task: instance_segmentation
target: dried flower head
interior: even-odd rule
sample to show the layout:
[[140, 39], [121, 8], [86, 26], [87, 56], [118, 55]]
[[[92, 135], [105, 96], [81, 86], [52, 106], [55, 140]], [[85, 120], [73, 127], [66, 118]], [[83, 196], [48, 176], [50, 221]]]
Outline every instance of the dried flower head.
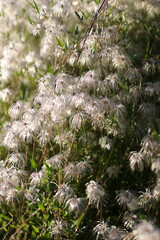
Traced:
[[71, 198], [67, 200], [66, 205], [67, 206], [70, 213], [72, 213], [72, 212], [77, 216], [83, 213], [85, 209], [85, 203], [84, 198], [80, 198], [74, 197], [75, 198]]
[[121, 83], [122, 85], [121, 80], [118, 74], [114, 73], [116, 74], [111, 74], [106, 77], [105, 80], [106, 84], [106, 88], [111, 91], [115, 91], [119, 90]]
[[151, 204], [153, 197], [151, 192], [150, 189], [146, 189], [146, 191], [144, 192], [140, 192], [141, 194], [139, 197], [139, 202], [140, 206], [145, 207], [149, 205], [150, 204]]
[[147, 135], [142, 139], [141, 144], [142, 147], [141, 150], [143, 152], [147, 155], [151, 155], [151, 156], [155, 153], [157, 149], [158, 143], [152, 135], [149, 134]]
[[53, 220], [53, 222], [52, 220], [48, 229], [52, 237], [55, 236], [63, 234], [64, 231], [67, 226], [66, 222], [65, 222], [61, 220]]
[[84, 177], [89, 171], [89, 174], [92, 170], [91, 162], [87, 160], [83, 160], [85, 161], [81, 161], [76, 164], [76, 168], [77, 174], [79, 178]]
[[24, 105], [22, 101], [19, 101], [14, 104], [10, 106], [12, 107], [10, 107], [8, 112], [11, 118], [16, 119], [18, 119], [23, 113], [25, 109]]
[[160, 172], [160, 154], [156, 154], [158, 155], [154, 157], [152, 161], [151, 168], [152, 172], [153, 170], [158, 176]]
[[33, 172], [30, 177], [31, 182], [30, 180], [30, 186], [33, 187], [37, 187], [41, 184], [44, 177], [44, 173], [42, 170], [38, 172]]
[[67, 185], [68, 184], [63, 184], [59, 186], [57, 191], [55, 195], [54, 194], [54, 198], [58, 200], [59, 203], [61, 203], [65, 201], [70, 198], [70, 197], [74, 195], [74, 191], [72, 187]]
[[30, 188], [26, 190], [25, 197], [28, 201], [35, 202], [39, 201], [38, 200], [38, 195], [40, 190], [37, 188], [33, 186], [34, 187], [28, 187]]
[[83, 123], [85, 118], [86, 118], [86, 114], [83, 112], [77, 112], [79, 113], [75, 113], [72, 118], [72, 125], [73, 125], [75, 129], [80, 129]]
[[96, 235], [97, 235], [96, 239], [98, 240], [99, 239], [107, 239], [108, 235], [108, 224], [106, 222], [102, 221], [100, 221], [94, 228], [93, 230]]
[[160, 232], [151, 222], [143, 221], [143, 222], [136, 226], [135, 230], [133, 232], [133, 236], [136, 238], [134, 239], [141, 240], [159, 240], [160, 238]]
[[102, 44], [106, 44], [108, 47], [108, 44], [112, 44], [118, 42], [118, 41], [120, 38], [119, 32], [117, 30], [116, 26], [110, 26], [108, 27], [101, 32], [101, 38]]
[[63, 170], [64, 172], [64, 176], [65, 180], [67, 180], [74, 179], [76, 176], [76, 165], [73, 163], [69, 163], [69, 164], [65, 166]]
[[138, 219], [137, 215], [133, 214], [134, 213], [125, 212], [123, 219], [124, 223], [124, 225], [127, 229], [129, 229], [127, 228], [132, 229], [135, 224], [137, 224], [138, 220]]
[[10, 154], [10, 155], [7, 161], [6, 162], [6, 166], [11, 167], [13, 167], [21, 169], [25, 169], [25, 167], [27, 163], [26, 159], [26, 155], [21, 153], [17, 153], [19, 152], [15, 153]]
[[98, 208], [100, 203], [101, 203], [105, 200], [106, 196], [106, 194], [104, 188], [101, 186], [96, 182], [92, 180], [90, 182], [86, 184], [86, 189], [87, 199], [89, 200], [89, 204], [94, 205]]
[[[50, 167], [54, 169], [58, 169], [62, 167], [64, 163], [64, 158], [63, 154], [58, 154], [54, 156], [47, 160], [46, 159], [46, 164]], [[45, 164], [44, 167], [45, 169]]]
[[92, 70], [93, 71], [90, 71], [84, 74], [80, 79], [80, 85], [83, 85], [81, 86], [86, 87], [90, 89], [93, 89], [97, 86], [98, 82], [98, 76], [97, 72]]
[[120, 229], [113, 225], [108, 229], [108, 239], [111, 240], [117, 240], [121, 239], [122, 233], [123, 233]]
[[135, 171], [136, 167], [137, 167], [139, 171], [143, 171], [144, 168], [143, 155], [141, 152], [139, 152], [134, 151], [130, 153], [129, 159], [130, 163], [130, 168], [131, 166], [132, 171]]
[[23, 191], [12, 188], [7, 191], [7, 195], [5, 201], [6, 199], [7, 204], [9, 204], [13, 206], [18, 206], [16, 205], [21, 203], [20, 202], [24, 199], [24, 195]]
[[120, 172], [120, 168], [121, 167], [114, 165], [107, 168], [107, 173], [110, 179], [111, 178], [117, 178]]
[[160, 200], [160, 183], [158, 180], [154, 188], [153, 189], [153, 198], [157, 200]]
[[116, 198], [119, 205], [126, 207], [130, 208], [128, 209], [132, 211], [133, 211], [139, 208], [138, 205], [138, 201], [136, 197], [131, 191], [127, 190], [122, 190], [117, 196]]
[[158, 113], [156, 105], [153, 103], [145, 102], [147, 103], [142, 103], [139, 107], [139, 112], [145, 117], [156, 117], [157, 113]]
[[2, 102], [6, 102], [7, 103], [11, 101], [13, 99], [14, 95], [14, 91], [8, 88], [6, 88], [1, 90], [0, 91], [0, 99]]
[[104, 136], [99, 139], [99, 143], [102, 149], [106, 149], [111, 150], [112, 146], [112, 141], [113, 143], [112, 139], [110, 139], [106, 136]]

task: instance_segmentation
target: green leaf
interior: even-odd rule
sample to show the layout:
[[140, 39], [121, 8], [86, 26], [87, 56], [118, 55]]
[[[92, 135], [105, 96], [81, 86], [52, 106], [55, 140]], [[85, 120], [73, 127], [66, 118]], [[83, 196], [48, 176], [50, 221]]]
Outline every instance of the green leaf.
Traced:
[[4, 219], [5, 220], [10, 221], [11, 219], [9, 217], [2, 214], [0, 214], [0, 218]]
[[36, 226], [32, 225], [32, 227], [36, 233], [39, 233], [39, 230]]
[[75, 33], [77, 36], [79, 32], [78, 26], [76, 26]]
[[22, 190], [20, 187], [14, 187], [15, 189], [19, 191]]
[[82, 214], [81, 215], [75, 222], [74, 220], [74, 224], [75, 224], [77, 228], [79, 227], [85, 215], [84, 213]]
[[43, 216], [45, 220], [48, 220], [49, 216], [50, 215], [44, 214]]
[[30, 18], [28, 14], [27, 13], [27, 17], [31, 25], [35, 24], [34, 23], [34, 21]]
[[31, 7], [37, 11], [37, 13], [40, 13], [40, 11], [38, 7], [38, 6], [34, 0], [32, 4], [31, 2], [27, 0], [27, 1], [30, 5]]
[[143, 220], [146, 219], [146, 216], [142, 214], [141, 215], [140, 213], [139, 218]]
[[78, 12], [75, 11], [76, 16], [78, 17], [80, 21], [83, 21], [83, 16], [81, 17]]
[[117, 84], [123, 89], [127, 91], [129, 90], [128, 86], [124, 85], [118, 81], [117, 80]]
[[13, 216], [13, 215], [10, 211], [9, 214], [12, 218]]
[[45, 209], [42, 203], [39, 203], [38, 206], [43, 212]]
[[12, 224], [9, 226], [16, 229], [18, 227], [16, 225]]
[[59, 38], [55, 36], [56, 38], [56, 40], [59, 46], [64, 47], [65, 47], [65, 45]]
[[81, 12], [85, 19], [88, 19], [89, 15], [87, 17], [83, 11], [81, 11]]
[[107, 17], [110, 15], [114, 7], [114, 6], [110, 8], [109, 9], [106, 14]]
[[38, 164], [36, 163], [34, 159], [31, 158], [30, 161], [31, 165], [33, 169], [36, 169]]
[[6, 227], [7, 224], [4, 220], [2, 223], [2, 229], [6, 231], [7, 232], [8, 231]]
[[38, 7], [38, 6], [35, 1], [33, 1], [35, 8], [38, 14], [39, 12], [40, 14], [40, 11]]
[[46, 167], [48, 171], [52, 172], [52, 168], [50, 167], [48, 167], [50, 166], [46, 164], [48, 163], [44, 162], [44, 164]]
[[155, 129], [152, 133], [152, 135], [157, 141], [159, 139], [159, 135], [157, 131]]
[[35, 9], [35, 7], [32, 3], [27, 0], [28, 4], [34, 9]]

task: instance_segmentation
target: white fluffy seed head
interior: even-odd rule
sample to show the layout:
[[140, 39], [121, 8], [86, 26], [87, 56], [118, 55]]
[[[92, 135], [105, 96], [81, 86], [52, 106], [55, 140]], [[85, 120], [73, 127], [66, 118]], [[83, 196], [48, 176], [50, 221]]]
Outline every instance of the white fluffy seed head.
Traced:
[[7, 103], [11, 101], [14, 97], [14, 91], [8, 88], [4, 88], [6, 89], [0, 90], [0, 99], [2, 102], [6, 102]]
[[134, 170], [135, 172], [136, 167], [137, 167], [139, 171], [143, 171], [144, 167], [143, 156], [144, 155], [140, 152], [133, 151], [135, 152], [131, 152], [129, 158], [130, 166], [133, 172]]
[[6, 160], [6, 165], [9, 167], [13, 167], [21, 169], [25, 169], [27, 162], [26, 156], [25, 154], [16, 152], [17, 153], [14, 153], [10, 154], [10, 155], [7, 161]]
[[70, 213], [72, 213], [72, 212], [77, 216], [83, 213], [85, 208], [85, 203], [83, 198], [79, 198], [76, 197], [68, 199], [67, 203], [66, 201], [66, 206], [67, 206]]
[[11, 118], [14, 119], [18, 119], [23, 113], [25, 109], [24, 105], [22, 101], [19, 101], [14, 104], [10, 106], [12, 107], [10, 107], [8, 112]]
[[105, 221], [101, 221], [93, 228], [93, 232], [97, 235], [97, 238], [95, 239], [104, 238], [102, 239], [107, 239], [108, 235], [108, 231], [109, 227], [108, 228], [108, 223], [104, 222]]
[[127, 190], [122, 190], [117, 196], [116, 198], [119, 205], [125, 207], [129, 208], [130, 211], [133, 211], [139, 208], [138, 205], [138, 201], [136, 197], [131, 191]]
[[100, 203], [101, 203], [105, 200], [106, 194], [104, 188], [94, 181], [92, 179], [90, 182], [86, 184], [86, 189], [87, 199], [89, 200], [89, 204], [94, 205], [98, 208]]
[[143, 221], [143, 222], [136, 226], [135, 230], [133, 232], [133, 236], [136, 238], [134, 239], [141, 240], [159, 240], [160, 238], [160, 232], [151, 222]]
[[31, 187], [35, 187], [40, 186], [44, 177], [44, 173], [42, 170], [38, 172], [33, 172], [30, 177], [30, 181], [31, 179], [30, 184]]
[[56, 199], [57, 199], [59, 203], [65, 202], [66, 200], [70, 198], [74, 195], [74, 191], [72, 187], [67, 184], [63, 184], [59, 186], [57, 191], [54, 197]]

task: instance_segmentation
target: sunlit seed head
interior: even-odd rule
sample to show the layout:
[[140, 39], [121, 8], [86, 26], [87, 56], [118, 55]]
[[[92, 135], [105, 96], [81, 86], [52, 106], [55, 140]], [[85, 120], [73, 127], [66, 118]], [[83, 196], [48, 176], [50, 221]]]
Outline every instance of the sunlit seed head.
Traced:
[[92, 180], [90, 182], [86, 184], [86, 189], [87, 199], [89, 200], [89, 204], [97, 207], [98, 208], [100, 203], [104, 202], [106, 197], [106, 194], [104, 188], [96, 182]]

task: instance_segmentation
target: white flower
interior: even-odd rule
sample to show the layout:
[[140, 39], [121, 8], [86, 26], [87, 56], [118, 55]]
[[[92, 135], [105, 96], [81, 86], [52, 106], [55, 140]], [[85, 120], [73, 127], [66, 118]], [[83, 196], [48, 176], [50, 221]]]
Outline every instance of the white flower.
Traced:
[[94, 55], [92, 50], [90, 50], [86, 49], [88, 50], [83, 50], [81, 54], [79, 59], [79, 63], [83, 66], [85, 65], [90, 66], [94, 65], [93, 64]]
[[158, 143], [152, 135], [149, 134], [147, 135], [142, 139], [141, 144], [142, 147], [141, 150], [143, 152], [147, 155], [151, 155], [152, 156], [156, 150], [158, 146]]
[[31, 202], [36, 201], [38, 200], [38, 197], [39, 189], [33, 186], [34, 187], [28, 187], [30, 188], [26, 191], [25, 196], [28, 201], [33, 201]]

